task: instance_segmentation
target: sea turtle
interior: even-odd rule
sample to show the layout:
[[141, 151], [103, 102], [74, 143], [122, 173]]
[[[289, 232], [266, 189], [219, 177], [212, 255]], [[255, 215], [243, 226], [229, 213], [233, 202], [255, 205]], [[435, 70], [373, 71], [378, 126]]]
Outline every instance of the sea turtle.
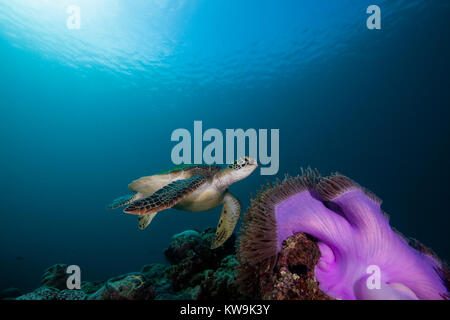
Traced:
[[152, 176], [141, 177], [129, 184], [129, 189], [134, 193], [115, 199], [108, 208], [113, 209], [127, 205], [123, 212], [138, 215], [138, 225], [141, 230], [146, 228], [158, 212], [172, 207], [176, 209], [194, 212], [209, 210], [223, 204], [223, 208], [213, 243], [211, 248], [216, 248], [222, 245], [232, 234], [241, 212], [241, 205], [238, 199], [227, 190], [230, 185], [249, 176], [257, 167], [257, 161], [248, 157], [244, 157], [223, 168], [218, 166], [200, 165], [182, 165]]

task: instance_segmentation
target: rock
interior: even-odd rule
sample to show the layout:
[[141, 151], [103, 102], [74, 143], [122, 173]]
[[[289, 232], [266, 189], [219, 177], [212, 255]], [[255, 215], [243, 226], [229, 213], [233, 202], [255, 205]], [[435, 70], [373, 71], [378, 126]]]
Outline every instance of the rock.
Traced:
[[168, 248], [164, 252], [167, 259], [171, 264], [176, 264], [180, 263], [184, 259], [192, 256], [195, 254], [194, 250], [199, 247], [202, 243], [202, 239], [199, 233], [193, 230], [189, 230], [178, 234], [173, 236], [170, 243]]
[[[253, 299], [276, 300], [334, 300], [319, 289], [319, 283], [315, 280], [314, 270], [321, 254], [316, 240], [303, 233], [298, 233], [284, 240], [282, 249], [278, 256], [277, 262], [273, 268], [269, 266], [269, 262], [261, 263], [256, 266], [252, 266], [240, 264], [238, 268], [239, 275], [245, 279], [245, 292], [248, 298]], [[243, 282], [240, 282], [241, 287]]]
[[192, 298], [189, 294], [184, 292], [181, 292], [176, 294], [174, 293], [162, 293], [155, 297], [155, 300], [192, 300]]
[[244, 296], [240, 292], [235, 280], [236, 274], [236, 267], [238, 263], [235, 255], [229, 255], [222, 259], [220, 266], [217, 270], [206, 270], [201, 278], [198, 291], [195, 297], [196, 300], [215, 300], [238, 299], [244, 299]]
[[57, 295], [61, 291], [58, 289], [44, 286], [38, 288], [34, 291], [21, 296], [16, 299], [17, 300], [56, 300]]
[[230, 237], [223, 246], [216, 249], [209, 248], [215, 236], [215, 228], [209, 228], [201, 232], [190, 230], [174, 235], [164, 254], [172, 265], [168, 266], [161, 264], [148, 264], [142, 267], [141, 272], [130, 273], [114, 277], [106, 281], [82, 281], [80, 290], [67, 290], [66, 285], [67, 274], [66, 273], [67, 265], [57, 264], [48, 268], [42, 278], [42, 286], [34, 291], [19, 297], [20, 300], [149, 300], [188, 300], [197, 299], [201, 300], [218, 299], [238, 299], [242, 298], [235, 284], [235, 271], [237, 263], [235, 252], [235, 236]]
[[81, 289], [85, 294], [89, 295], [99, 290], [105, 283], [105, 281], [97, 281], [91, 282], [83, 281], [81, 284]]
[[166, 300], [167, 297], [175, 296], [172, 286], [172, 284], [167, 277], [166, 272], [168, 267], [164, 265], [160, 264], [149, 264], [144, 266], [141, 270], [145, 280], [153, 290], [155, 296], [154, 299], [161, 300]]
[[88, 297], [89, 300], [149, 300], [154, 298], [154, 293], [149, 286], [149, 283], [144, 281], [144, 276], [140, 273], [131, 273], [122, 275], [109, 280], [97, 291]]
[[176, 238], [183, 237], [194, 237], [201, 238], [201, 233], [196, 230], [187, 230], [180, 233], [176, 234], [172, 236], [172, 240]]
[[155, 281], [160, 278], [164, 277], [166, 272], [167, 266], [160, 264], [149, 264], [142, 267], [141, 272], [145, 278], [149, 281]]
[[175, 295], [174, 291], [173, 290], [172, 283], [166, 278], [162, 278], [150, 285], [154, 293], [154, 299], [157, 300], [164, 300], [164, 298], [160, 298], [167, 295]]
[[66, 290], [62, 290], [57, 294], [56, 299], [57, 300], [83, 300], [87, 299], [87, 296], [85, 292], [81, 290], [72, 289], [74, 290], [64, 289]]
[[191, 278], [196, 274], [208, 269], [214, 270], [218, 268], [221, 260], [228, 255], [234, 253], [235, 249], [234, 245], [235, 239], [234, 235], [227, 240], [224, 245], [216, 249], [211, 249], [211, 244], [215, 236], [215, 228], [209, 228], [201, 233], [191, 231], [181, 233], [173, 237], [168, 247], [164, 252], [167, 258], [172, 265], [167, 269], [167, 276], [172, 281], [174, 290], [177, 291], [187, 287]]
[[56, 288], [47, 287], [43, 286], [30, 293], [21, 296], [16, 299], [19, 300], [82, 300], [86, 299], [87, 295], [81, 290], [70, 290], [68, 289], [60, 290]]
[[67, 289], [67, 285], [66, 283], [68, 275], [66, 272], [68, 266], [65, 264], [56, 264], [46, 269], [41, 279], [41, 286], [51, 287], [56, 288], [61, 290], [66, 289]]
[[266, 273], [261, 279], [261, 290], [263, 299], [290, 300], [333, 300], [319, 289], [319, 284], [315, 278], [314, 269], [321, 255], [316, 240], [303, 233], [298, 233], [285, 240], [282, 250], [278, 258], [278, 262], [274, 270], [273, 274]]

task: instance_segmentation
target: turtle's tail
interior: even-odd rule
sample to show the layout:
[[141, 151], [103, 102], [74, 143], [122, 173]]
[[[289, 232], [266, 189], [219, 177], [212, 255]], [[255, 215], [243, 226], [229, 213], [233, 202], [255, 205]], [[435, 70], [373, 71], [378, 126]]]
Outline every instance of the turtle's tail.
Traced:
[[131, 194], [129, 194], [118, 198], [112, 201], [112, 202], [108, 207], [108, 209], [115, 209], [129, 204], [137, 200], [137, 194], [135, 193]]

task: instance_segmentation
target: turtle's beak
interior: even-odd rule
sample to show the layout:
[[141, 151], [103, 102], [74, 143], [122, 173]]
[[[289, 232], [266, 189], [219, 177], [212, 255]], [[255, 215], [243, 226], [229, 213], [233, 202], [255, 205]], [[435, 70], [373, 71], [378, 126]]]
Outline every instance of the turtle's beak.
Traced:
[[257, 160], [252, 158], [248, 158], [248, 161], [250, 165], [254, 165], [254, 166], [258, 167], [258, 165]]

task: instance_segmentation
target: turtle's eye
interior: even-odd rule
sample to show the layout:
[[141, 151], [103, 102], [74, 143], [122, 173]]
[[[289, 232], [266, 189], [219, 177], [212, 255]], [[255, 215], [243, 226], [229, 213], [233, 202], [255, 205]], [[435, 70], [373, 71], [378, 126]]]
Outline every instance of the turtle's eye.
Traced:
[[247, 156], [240, 158], [237, 160], [233, 162], [234, 163], [228, 166], [231, 168], [237, 170], [247, 167], [251, 162], [249, 157]]
[[234, 170], [236, 170], [240, 168], [241, 167], [238, 163], [238, 161], [234, 161], [233, 163], [229, 165], [230, 168]]

